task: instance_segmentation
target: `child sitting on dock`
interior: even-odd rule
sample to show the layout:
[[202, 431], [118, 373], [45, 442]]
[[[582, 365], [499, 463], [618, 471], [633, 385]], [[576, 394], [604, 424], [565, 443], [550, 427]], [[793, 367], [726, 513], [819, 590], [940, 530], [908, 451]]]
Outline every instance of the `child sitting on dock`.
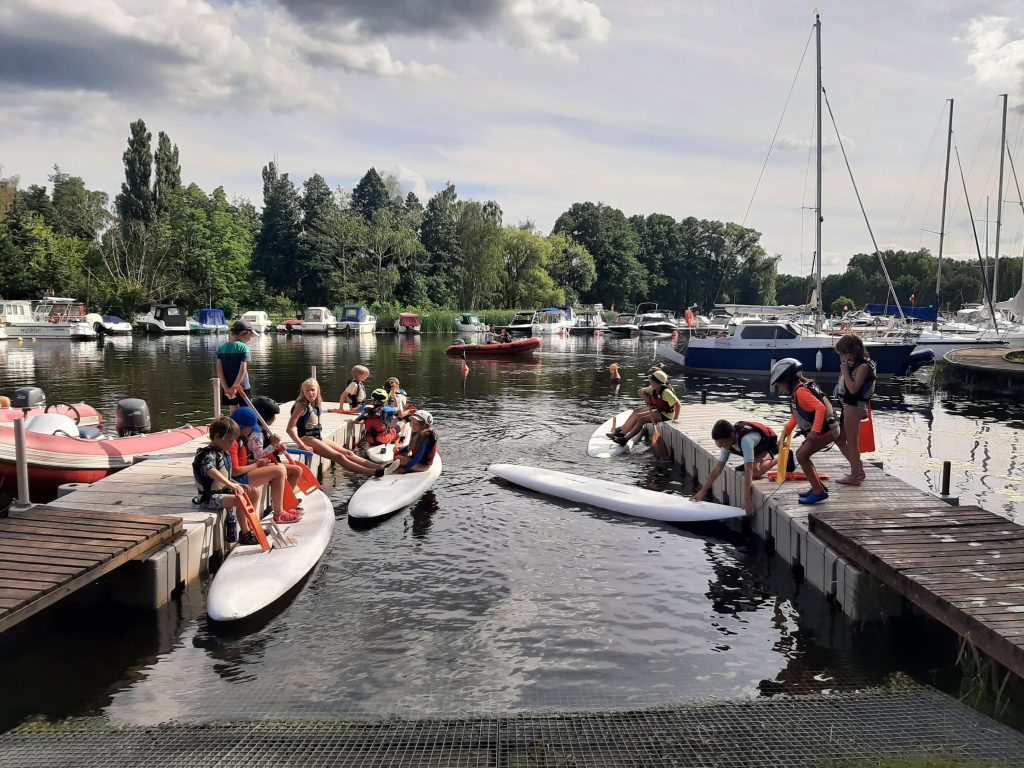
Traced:
[[875, 365], [871, 360], [862, 340], [856, 335], [848, 334], [840, 338], [835, 347], [841, 361], [840, 374], [837, 391], [842, 403], [839, 438], [836, 443], [850, 464], [850, 472], [846, 477], [836, 480], [840, 485], [859, 486], [866, 478], [860, 454], [860, 424], [868, 415], [868, 405], [874, 393], [877, 377]]
[[[199, 495], [192, 500], [193, 504], [211, 510], [232, 510], [238, 506], [235, 496], [248, 493], [246, 489], [231, 478], [232, 468], [229, 452], [240, 434], [239, 426], [229, 416], [220, 416], [211, 423], [208, 433], [210, 444], [197, 450], [192, 463], [192, 471]], [[242, 514], [237, 518], [240, 532], [239, 544], [251, 545], [259, 542]]]
[[799, 503], [810, 505], [829, 499], [828, 491], [819, 479], [811, 458], [816, 453], [824, 449], [839, 436], [839, 426], [830, 401], [814, 383], [802, 375], [803, 363], [793, 358], [784, 358], [773, 365], [770, 376], [770, 386], [780, 394], [789, 397], [791, 416], [784, 429], [784, 440], [798, 427], [806, 436], [797, 452], [797, 460], [810, 483], [811, 488], [799, 494]]
[[370, 376], [370, 370], [362, 365], [356, 365], [351, 370], [351, 377], [339, 398], [340, 408], [334, 412], [346, 414], [357, 413], [360, 405], [366, 400], [365, 380]]
[[395, 451], [398, 456], [397, 461], [404, 473], [429, 471], [437, 452], [439, 439], [437, 433], [433, 428], [433, 422], [432, 415], [426, 411], [418, 411], [410, 417], [412, 435], [409, 445]]
[[270, 489], [274, 523], [283, 524], [297, 523], [301, 518], [301, 513], [294, 509], [284, 509], [284, 488], [288, 479], [286, 468], [268, 456], [255, 457], [251, 452], [250, 445], [261, 454], [263, 453], [263, 436], [257, 412], [250, 407], [240, 407], [230, 417], [239, 426], [240, 434], [233, 444], [231, 453], [232, 465], [231, 475], [236, 481], [254, 490], [263, 485], [268, 485]]
[[778, 439], [774, 431], [764, 424], [752, 421], [742, 421], [734, 424], [724, 420], [718, 420], [713, 426], [711, 436], [720, 451], [719, 460], [708, 476], [700, 490], [692, 497], [694, 501], [703, 501], [729, 461], [730, 456], [734, 454], [742, 457], [745, 475], [744, 508], [749, 517], [756, 513], [753, 501], [753, 481], [764, 476], [777, 461]]
[[399, 436], [399, 429], [393, 424], [397, 414], [397, 409], [386, 405], [389, 395], [385, 389], [376, 389], [371, 394], [371, 402], [363, 406], [363, 412], [353, 421], [363, 425], [364, 436], [363, 440], [367, 446], [373, 446], [389, 444], [397, 441]]
[[645, 400], [646, 407], [636, 410], [622, 426], [608, 436], [619, 445], [625, 445], [643, 429], [644, 425], [651, 423], [658, 423], [670, 420], [678, 422], [681, 410], [681, 403], [672, 388], [668, 374], [659, 369], [654, 369], [649, 378], [650, 386], [638, 389], [636, 394]]
[[299, 394], [293, 405], [287, 429], [288, 434], [300, 449], [313, 452], [322, 457], [341, 465], [345, 469], [362, 475], [381, 477], [385, 474], [396, 470], [400, 466], [397, 460], [386, 468], [380, 468], [370, 460], [362, 458], [332, 440], [322, 437], [322, 428], [320, 422], [323, 402], [319, 384], [315, 379], [307, 379], [302, 383]]

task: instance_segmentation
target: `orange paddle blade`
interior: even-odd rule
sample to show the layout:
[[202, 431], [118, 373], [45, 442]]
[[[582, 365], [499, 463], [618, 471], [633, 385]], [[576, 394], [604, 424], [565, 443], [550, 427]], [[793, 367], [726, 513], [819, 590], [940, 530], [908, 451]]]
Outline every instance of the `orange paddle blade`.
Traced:
[[288, 458], [301, 468], [302, 472], [297, 484], [300, 490], [305, 494], [309, 494], [321, 488], [320, 484], [317, 480], [315, 475], [309, 467], [303, 462]]
[[255, 534], [258, 542], [264, 552], [269, 551], [271, 547], [267, 539], [262, 527], [259, 516], [247, 494], [243, 492], [235, 495], [236, 502], [241, 510], [250, 528]]
[[[807, 480], [806, 475], [802, 472], [790, 472], [785, 475], [786, 480], [801, 481]], [[772, 471], [768, 473], [768, 478], [771, 482], [777, 480], [777, 471]], [[818, 473], [819, 480], [828, 480], [831, 478], [829, 474]]]

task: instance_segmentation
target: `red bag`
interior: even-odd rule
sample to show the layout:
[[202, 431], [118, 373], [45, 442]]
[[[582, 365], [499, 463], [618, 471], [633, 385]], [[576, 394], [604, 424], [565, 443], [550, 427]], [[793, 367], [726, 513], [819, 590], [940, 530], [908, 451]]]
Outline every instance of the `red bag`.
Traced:
[[876, 448], [871, 405], [868, 403], [867, 417], [860, 422], [859, 429], [859, 449], [861, 454], [875, 452]]

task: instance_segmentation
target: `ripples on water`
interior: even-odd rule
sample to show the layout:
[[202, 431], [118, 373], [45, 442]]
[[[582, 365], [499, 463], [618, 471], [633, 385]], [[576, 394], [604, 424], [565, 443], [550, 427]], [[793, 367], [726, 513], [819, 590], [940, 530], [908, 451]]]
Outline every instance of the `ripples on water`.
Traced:
[[[469, 375], [443, 353], [447, 339], [262, 338], [254, 346], [254, 389], [289, 400], [314, 364], [327, 396], [335, 399], [355, 362], [368, 363], [375, 383], [398, 374], [415, 402], [432, 410], [441, 433], [446, 472], [416, 507], [370, 527], [351, 527], [344, 515], [345, 502], [360, 481], [339, 474], [328, 478], [340, 522], [324, 560], [289, 601], [254, 622], [226, 629], [208, 625], [199, 588], [155, 617], [82, 600], [0, 638], [0, 677], [23, 695], [0, 706], [5, 723], [33, 713], [60, 715], [100, 712], [128, 722], [330, 714], [409, 715], [563, 707], [627, 706], [710, 697], [846, 689], [875, 683], [903, 668], [925, 677], [945, 648], [929, 652], [927, 640], [885, 627], [854, 631], [812, 590], [800, 590], [787, 570], [715, 524], [689, 527], [637, 521], [516, 490], [488, 476], [487, 463], [509, 461], [580, 472], [683, 494], [693, 488], [676, 466], [642, 457], [614, 462], [586, 458], [584, 444], [597, 423], [622, 407], [655, 353], [651, 342], [580, 339], [554, 341], [535, 362], [470, 361]], [[880, 386], [875, 400], [880, 456], [892, 471], [918, 487], [933, 488], [942, 459], [952, 459], [954, 494], [1011, 516], [1021, 508], [1018, 492], [1023, 427], [1016, 403], [966, 401], [933, 391], [924, 379]], [[209, 419], [215, 338], [112, 339], [94, 346], [47, 342], [0, 345], [3, 393], [30, 382], [44, 387], [51, 400], [83, 400], [101, 407], [109, 418], [119, 398], [138, 395], [149, 402], [157, 428]], [[760, 381], [688, 380], [690, 402], [705, 388], [711, 400], [733, 402], [777, 423], [787, 412]], [[611, 390], [606, 366], [616, 361], [626, 374], [620, 394]]]

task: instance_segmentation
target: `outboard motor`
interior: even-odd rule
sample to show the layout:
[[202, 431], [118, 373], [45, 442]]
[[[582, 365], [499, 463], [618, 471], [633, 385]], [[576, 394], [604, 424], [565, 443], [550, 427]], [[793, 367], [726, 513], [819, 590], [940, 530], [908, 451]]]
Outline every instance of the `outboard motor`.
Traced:
[[12, 408], [29, 409], [39, 407], [44, 407], [46, 404], [46, 397], [42, 388], [27, 386], [18, 388], [12, 401]]
[[122, 437], [132, 435], [149, 433], [151, 429], [151, 418], [148, 406], [144, 400], [136, 398], [129, 398], [118, 401], [116, 409], [116, 430], [118, 435]]

